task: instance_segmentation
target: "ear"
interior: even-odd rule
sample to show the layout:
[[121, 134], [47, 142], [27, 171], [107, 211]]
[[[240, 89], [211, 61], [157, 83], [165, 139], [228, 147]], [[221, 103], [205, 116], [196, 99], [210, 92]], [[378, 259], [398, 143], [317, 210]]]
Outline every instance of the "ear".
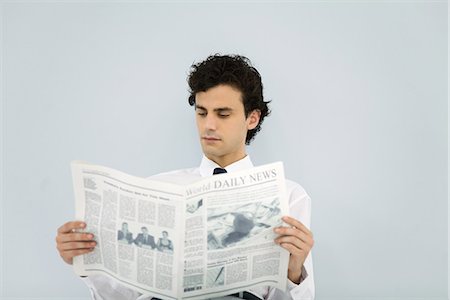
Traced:
[[247, 129], [250, 130], [256, 128], [259, 123], [261, 114], [261, 111], [256, 109], [252, 111], [247, 118]]

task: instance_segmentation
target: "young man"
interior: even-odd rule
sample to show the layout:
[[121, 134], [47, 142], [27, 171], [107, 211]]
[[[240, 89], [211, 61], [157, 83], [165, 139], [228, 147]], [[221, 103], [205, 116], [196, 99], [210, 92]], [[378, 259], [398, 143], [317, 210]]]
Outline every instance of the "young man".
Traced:
[[[232, 172], [253, 167], [245, 148], [258, 132], [265, 117], [269, 114], [268, 103], [263, 100], [263, 89], [260, 75], [247, 58], [240, 56], [226, 56], [214, 55], [193, 66], [188, 80], [191, 91], [188, 104], [195, 107], [197, 128], [204, 156], [198, 168], [179, 170], [152, 176], [151, 179], [185, 184], [206, 176], [222, 172]], [[312, 259], [310, 253], [313, 243], [312, 233], [309, 229], [311, 200], [302, 187], [291, 181], [287, 181], [287, 191], [289, 198], [290, 215], [282, 218], [289, 225], [273, 229], [278, 235], [274, 242], [290, 252], [288, 271], [288, 285], [284, 291], [266, 286], [251, 287], [246, 293], [235, 294], [231, 297], [246, 299], [313, 299], [315, 291], [313, 278]], [[72, 221], [60, 227], [56, 238], [58, 251], [65, 262], [71, 264], [74, 256], [90, 252], [96, 246], [91, 233], [74, 233], [73, 229], [86, 227], [83, 222]], [[147, 299], [151, 299], [127, 288], [105, 276], [98, 275], [83, 279], [90, 288], [94, 299]]]
[[153, 236], [148, 233], [148, 231], [147, 227], [142, 227], [141, 229], [141, 233], [139, 233], [134, 241], [135, 244], [140, 247], [144, 246], [145, 247], [151, 247], [151, 249], [155, 249], [156, 248], [156, 244]]
[[128, 223], [124, 222], [123, 221], [121, 230], [118, 231], [118, 241], [124, 242], [128, 244], [132, 244], [134, 240], [133, 238], [133, 234], [128, 230]]

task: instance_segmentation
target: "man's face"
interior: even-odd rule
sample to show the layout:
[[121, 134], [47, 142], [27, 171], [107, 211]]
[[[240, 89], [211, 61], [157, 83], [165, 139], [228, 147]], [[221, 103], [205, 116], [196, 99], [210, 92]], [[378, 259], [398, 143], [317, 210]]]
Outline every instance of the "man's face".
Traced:
[[209, 158], [221, 166], [224, 167], [242, 158], [246, 155], [245, 148], [245, 140], [247, 131], [255, 128], [258, 124], [260, 115], [259, 111], [254, 111], [247, 117], [246, 117], [242, 100], [242, 93], [238, 90], [228, 85], [219, 85], [202, 92], [196, 93], [196, 121], [203, 153]]
[[127, 231], [128, 229], [128, 224], [127, 223], [123, 223], [122, 226], [122, 231]]

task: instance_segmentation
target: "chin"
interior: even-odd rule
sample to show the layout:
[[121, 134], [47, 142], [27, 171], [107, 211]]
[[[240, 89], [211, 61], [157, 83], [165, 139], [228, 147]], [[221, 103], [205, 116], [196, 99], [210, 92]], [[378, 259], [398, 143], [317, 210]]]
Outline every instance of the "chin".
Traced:
[[222, 153], [216, 149], [211, 149], [211, 147], [202, 147], [203, 151], [204, 154], [209, 158], [221, 157], [222, 155]]

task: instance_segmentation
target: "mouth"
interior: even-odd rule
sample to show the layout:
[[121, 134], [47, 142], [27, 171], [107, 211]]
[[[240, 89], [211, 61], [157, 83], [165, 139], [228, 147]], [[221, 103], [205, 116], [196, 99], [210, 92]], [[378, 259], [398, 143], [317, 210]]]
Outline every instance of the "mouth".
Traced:
[[212, 143], [220, 141], [221, 139], [216, 137], [210, 136], [202, 136], [202, 140], [208, 143]]

